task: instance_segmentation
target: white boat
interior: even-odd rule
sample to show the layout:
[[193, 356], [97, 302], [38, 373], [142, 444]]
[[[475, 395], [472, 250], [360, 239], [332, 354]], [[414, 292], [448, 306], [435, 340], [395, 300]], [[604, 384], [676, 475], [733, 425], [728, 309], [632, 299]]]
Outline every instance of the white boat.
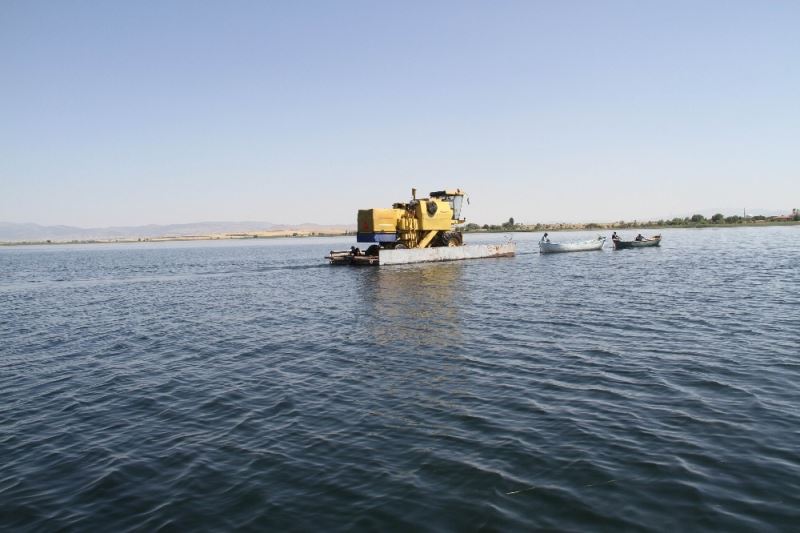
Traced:
[[539, 242], [540, 253], [551, 253], [568, 252], [585, 251], [598, 250], [602, 249], [606, 239], [604, 236], [599, 236], [595, 239], [576, 242], [558, 243], [548, 242], [543, 240]]

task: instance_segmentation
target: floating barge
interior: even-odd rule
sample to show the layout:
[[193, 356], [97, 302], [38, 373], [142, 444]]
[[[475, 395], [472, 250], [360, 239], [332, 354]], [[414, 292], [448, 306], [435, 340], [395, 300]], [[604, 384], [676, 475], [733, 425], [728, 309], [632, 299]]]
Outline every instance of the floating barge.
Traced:
[[357, 243], [372, 243], [364, 252], [354, 246], [348, 251], [331, 251], [327, 258], [333, 265], [355, 265], [374, 266], [515, 256], [516, 243], [468, 245], [463, 245], [463, 235], [457, 226], [466, 222], [460, 215], [466, 193], [460, 189], [432, 191], [427, 198], [417, 198], [416, 189], [412, 189], [411, 201], [394, 203], [391, 208], [374, 208], [357, 210]]
[[516, 244], [512, 242], [504, 244], [469, 245], [442, 247], [403, 249], [391, 249], [383, 248], [366, 253], [355, 253], [351, 251], [331, 251], [329, 255], [325, 257], [334, 265], [345, 265], [368, 266], [391, 265], [415, 263], [450, 261], [485, 258], [512, 257], [516, 254]]

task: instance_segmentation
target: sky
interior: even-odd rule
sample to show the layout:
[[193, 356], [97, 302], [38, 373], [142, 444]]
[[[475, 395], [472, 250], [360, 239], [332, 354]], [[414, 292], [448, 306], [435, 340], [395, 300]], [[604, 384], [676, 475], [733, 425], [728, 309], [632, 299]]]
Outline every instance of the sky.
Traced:
[[92, 1], [3, 0], [0, 4], [0, 221], [96, 226], [251, 220], [279, 223], [353, 224], [358, 208], [383, 207], [409, 199], [412, 186], [422, 193], [460, 186], [472, 200], [463, 213], [470, 222], [590, 222], [683, 216], [713, 208], [768, 208], [788, 211], [800, 205], [800, 1], [779, 1], [434, 1]]

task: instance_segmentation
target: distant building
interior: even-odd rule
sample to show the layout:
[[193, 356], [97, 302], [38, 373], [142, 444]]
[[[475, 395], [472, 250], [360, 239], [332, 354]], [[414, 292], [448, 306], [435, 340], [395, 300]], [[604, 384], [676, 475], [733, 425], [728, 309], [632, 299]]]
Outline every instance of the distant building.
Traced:
[[796, 208], [792, 210], [791, 214], [773, 216], [768, 219], [775, 221], [792, 221], [800, 214], [800, 210]]

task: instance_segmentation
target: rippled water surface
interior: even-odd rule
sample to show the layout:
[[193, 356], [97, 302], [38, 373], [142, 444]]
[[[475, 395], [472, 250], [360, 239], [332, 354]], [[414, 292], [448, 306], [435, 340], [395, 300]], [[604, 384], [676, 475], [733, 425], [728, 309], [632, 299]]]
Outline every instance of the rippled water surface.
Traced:
[[[348, 248], [349, 239], [326, 239], [0, 248], [0, 529], [108, 531], [141, 530], [425, 530], [636, 529], [797, 530], [800, 511], [800, 227], [665, 231], [662, 248], [546, 255], [536, 254], [536, 235], [516, 234], [520, 253], [514, 258], [376, 268], [330, 267], [321, 257], [331, 248]], [[503, 240], [496, 235], [471, 237], [471, 242]], [[586, 238], [587, 234], [560, 234], [558, 240]]]

